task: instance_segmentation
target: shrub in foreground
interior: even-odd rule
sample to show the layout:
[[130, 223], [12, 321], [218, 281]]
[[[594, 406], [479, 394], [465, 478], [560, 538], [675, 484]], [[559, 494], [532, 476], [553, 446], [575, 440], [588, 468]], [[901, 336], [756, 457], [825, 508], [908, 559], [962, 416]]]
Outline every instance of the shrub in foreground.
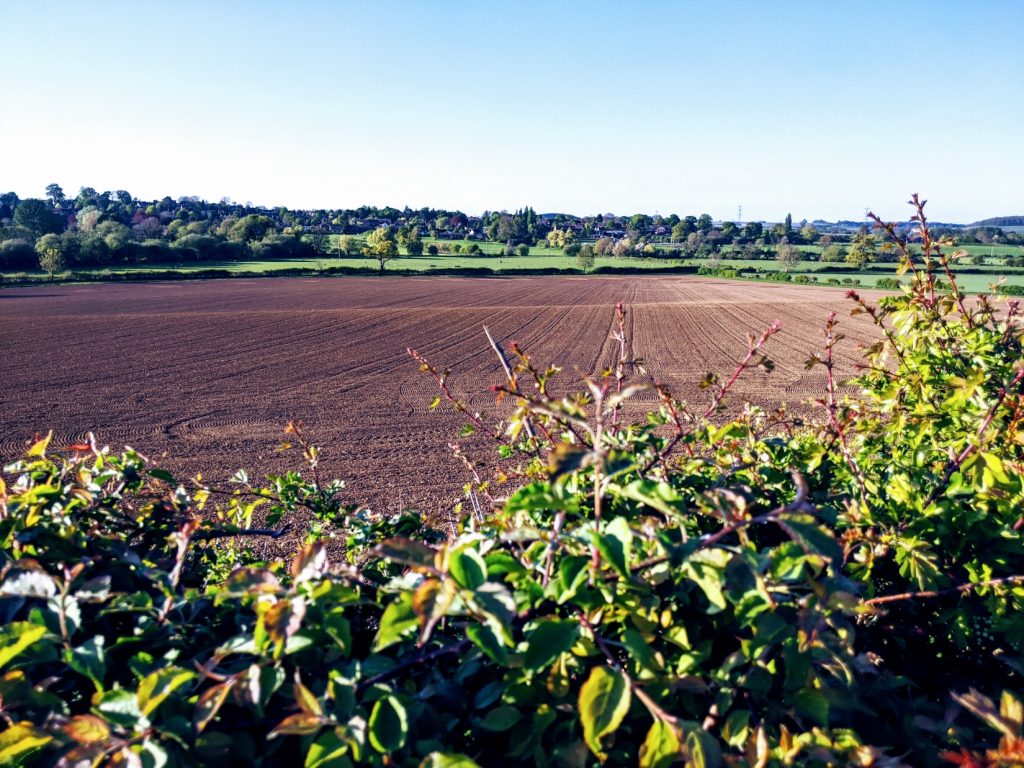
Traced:
[[[495, 429], [452, 392], [449, 373], [412, 353], [467, 423], [464, 433], [493, 434], [499, 460], [483, 463], [457, 442], [452, 448], [469, 473], [465, 512], [436, 530], [409, 513], [385, 519], [343, 504], [343, 484], [320, 479], [317, 452], [295, 424], [289, 430], [307, 468], [254, 483], [241, 471], [227, 488], [179, 481], [130, 449], [118, 455], [89, 442], [55, 454], [44, 438], [6, 472], [0, 491], [0, 698], [0, 761], [17, 765], [289, 765], [322, 766], [623, 765], [1019, 765], [1024, 758], [1024, 709], [1020, 695], [1024, 617], [1022, 348], [1015, 303], [998, 312], [984, 299], [964, 300], [918, 208], [924, 261], [901, 248], [910, 290], [872, 305], [851, 292], [853, 311], [871, 317], [879, 336], [865, 351], [856, 400], [840, 397], [833, 370], [841, 324], [828, 317], [821, 351], [807, 362], [822, 373], [821, 418], [811, 424], [749, 406], [733, 421], [715, 418], [736, 379], [752, 367], [771, 368], [768, 350], [778, 325], [750, 339], [749, 352], [726, 379], [707, 375], [707, 407], [687, 409], [661, 387], [648, 387], [661, 406], [639, 421], [627, 418], [624, 405], [645, 388], [631, 382], [624, 309], [613, 330], [618, 362], [573, 397], [548, 394], [557, 368], [542, 368], [514, 345], [506, 382], [494, 388], [506, 414]], [[258, 560], [250, 543], [282, 534], [298, 519], [309, 520], [304, 544], [288, 562]], [[951, 292], [936, 290], [936, 275], [946, 272]]]

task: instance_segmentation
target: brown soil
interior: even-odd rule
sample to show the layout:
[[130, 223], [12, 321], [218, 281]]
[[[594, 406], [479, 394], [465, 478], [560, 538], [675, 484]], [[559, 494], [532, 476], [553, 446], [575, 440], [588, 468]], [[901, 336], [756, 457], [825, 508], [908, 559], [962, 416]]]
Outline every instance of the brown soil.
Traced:
[[859, 356], [857, 345], [873, 336], [867, 320], [847, 317], [851, 304], [839, 290], [767, 285], [677, 277], [534, 277], [475, 279], [419, 278], [276, 279], [82, 285], [0, 291], [0, 460], [14, 459], [35, 434], [54, 429], [56, 445], [71, 444], [92, 430], [103, 443], [131, 446], [185, 477], [199, 471], [209, 480], [223, 480], [243, 465], [253, 476], [298, 467], [298, 455], [275, 452], [288, 419], [303, 419], [309, 438], [323, 449], [323, 475], [346, 478], [351, 499], [385, 512], [411, 506], [431, 514], [444, 513], [458, 497], [465, 478], [446, 447], [463, 421], [449, 407], [427, 410], [436, 388], [405, 353], [411, 345], [437, 366], [453, 370], [452, 385], [482, 411], [494, 411], [489, 385], [502, 381], [499, 365], [482, 332], [485, 323], [500, 341], [518, 340], [538, 362], [562, 365], [565, 379], [611, 366], [616, 351], [610, 338], [616, 301], [625, 302], [630, 355], [644, 360], [649, 375], [695, 405], [708, 401], [696, 384], [708, 370], [727, 375], [746, 350], [746, 337], [780, 319], [783, 329], [767, 348], [778, 367], [772, 374], [752, 371], [737, 384], [731, 401], [797, 405], [824, 393], [823, 369], [804, 370], [804, 362], [820, 345], [820, 330], [829, 311], [839, 309], [845, 336], [837, 355], [847, 375]]

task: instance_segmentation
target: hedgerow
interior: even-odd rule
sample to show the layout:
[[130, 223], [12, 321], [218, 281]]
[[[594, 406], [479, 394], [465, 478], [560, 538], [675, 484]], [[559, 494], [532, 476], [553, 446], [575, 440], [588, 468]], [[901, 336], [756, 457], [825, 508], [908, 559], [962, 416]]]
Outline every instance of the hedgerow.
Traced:
[[[1024, 759], [1024, 708], [1020, 696], [1024, 618], [1022, 354], [1017, 304], [964, 299], [915, 199], [924, 255], [912, 255], [886, 224], [912, 280], [904, 292], [872, 304], [851, 291], [852, 310], [874, 320], [879, 338], [865, 349], [854, 399], [838, 395], [833, 353], [842, 340], [840, 320], [826, 318], [821, 351], [807, 362], [824, 380], [815, 420], [747, 407], [733, 420], [720, 413], [736, 379], [753, 366], [767, 367], [777, 324], [750, 338], [749, 351], [727, 378], [706, 377], [707, 407], [688, 408], [658, 386], [659, 409], [638, 420], [627, 417], [627, 404], [643, 387], [631, 383], [623, 307], [618, 308], [618, 362], [571, 397], [550, 394], [558, 373], [512, 345], [506, 380], [494, 388], [506, 416], [494, 425], [453, 393], [450, 374], [411, 352], [473, 432], [493, 434], [498, 456], [485, 461], [452, 444], [468, 474], [465, 513], [438, 530], [410, 512], [387, 518], [345, 504], [343, 484], [320, 479], [317, 450], [295, 424], [288, 428], [306, 469], [254, 482], [241, 471], [226, 488], [179, 480], [134, 451], [114, 452], [91, 441], [56, 453], [43, 438], [6, 470], [0, 505], [0, 763], [13, 765], [272, 766], [672, 765], [1019, 765]], [[304, 545], [287, 561], [261, 561], [247, 543], [282, 531], [307, 519]]]

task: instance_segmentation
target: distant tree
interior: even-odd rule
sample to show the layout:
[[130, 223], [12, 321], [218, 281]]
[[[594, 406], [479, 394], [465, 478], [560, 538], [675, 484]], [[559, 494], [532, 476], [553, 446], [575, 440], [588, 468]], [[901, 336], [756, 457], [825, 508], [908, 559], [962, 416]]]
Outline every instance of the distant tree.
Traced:
[[635, 214], [629, 219], [628, 229], [642, 232], [650, 227], [651, 223], [651, 219], [649, 216], [642, 214]]
[[713, 227], [713, 221], [711, 216], [707, 214], [701, 214], [697, 219], [696, 226], [699, 231], [706, 234], [706, 233], [710, 232]]
[[580, 246], [579, 251], [576, 255], [576, 266], [583, 271], [588, 271], [593, 268], [595, 261], [595, 249], [590, 243]]
[[410, 256], [421, 256], [424, 251], [424, 242], [418, 238], [414, 240], [407, 240], [405, 244], [406, 253]]
[[164, 228], [159, 218], [155, 216], [147, 216], [133, 226], [132, 230], [136, 236], [142, 239], [155, 238], [159, 237], [163, 234]]
[[820, 258], [821, 262], [836, 263], [844, 261], [845, 255], [844, 249], [839, 244], [831, 243], [823, 248]]
[[98, 194], [95, 188], [89, 187], [81, 187], [79, 192], [75, 200], [75, 206], [76, 210], [80, 210], [90, 205], [94, 205]]
[[79, 230], [86, 233], [91, 232], [99, 222], [104, 213], [98, 207], [90, 206], [79, 212], [76, 216], [77, 225]]
[[33, 269], [38, 263], [38, 255], [26, 239], [16, 238], [0, 241], [0, 270], [14, 270]]
[[694, 231], [692, 226], [686, 220], [682, 220], [673, 225], [671, 229], [671, 242], [683, 242], [690, 233]]
[[339, 258], [356, 254], [360, 251], [353, 238], [348, 235], [340, 235], [336, 241]]
[[132, 195], [128, 192], [124, 190], [118, 190], [113, 194], [119, 202], [123, 205], [127, 206], [133, 204], [133, 199]]
[[66, 197], [64, 192], [60, 185], [53, 183], [46, 186], [46, 196], [52, 202], [54, 206], [60, 206], [65, 201]]
[[812, 224], [805, 224], [800, 231], [800, 236], [805, 243], [811, 244], [818, 238], [819, 234], [817, 229]]
[[13, 192], [7, 192], [3, 193], [0, 193], [0, 205], [5, 205], [9, 207], [13, 210], [19, 203], [19, 198], [17, 194]]
[[581, 244], [577, 242], [570, 242], [565, 245], [562, 250], [564, 254], [568, 256], [573, 257], [577, 256], [580, 252], [582, 248]]
[[228, 234], [229, 238], [233, 240], [247, 243], [263, 239], [268, 233], [274, 231], [274, 223], [269, 217], [255, 214], [249, 214], [237, 220], [232, 226]]
[[77, 261], [82, 264], [95, 265], [105, 265], [111, 262], [112, 252], [104, 238], [93, 235], [85, 237], [80, 240]]
[[328, 235], [320, 232], [315, 232], [309, 236], [308, 241], [314, 253], [320, 256], [325, 256], [329, 254], [330, 248], [330, 239]]
[[780, 242], [776, 248], [776, 257], [783, 271], [788, 272], [798, 264], [801, 258], [800, 252], [784, 238], [782, 242]]
[[852, 238], [850, 247], [845, 256], [845, 261], [859, 268], [864, 266], [864, 264], [875, 261], [877, 257], [878, 247], [877, 239], [874, 235], [864, 232], [860, 232]]
[[792, 217], [790, 213], [787, 213], [784, 223], [785, 235], [787, 236], [793, 232], [793, 228]]
[[50, 233], [56, 233], [62, 231], [64, 227], [61, 217], [53, 213], [44, 201], [36, 199], [27, 199], [20, 202], [14, 212], [13, 220], [15, 224], [29, 230], [37, 237]]
[[605, 236], [597, 240], [594, 245], [596, 255], [607, 255], [611, 254], [614, 247], [614, 242], [612, 238]]
[[64, 271], [67, 264], [64, 250], [65, 244], [61, 237], [52, 233], [42, 235], [36, 243], [35, 249], [39, 257], [39, 268], [51, 276], [56, 273]]
[[739, 233], [739, 229], [735, 223], [730, 221], [723, 222], [721, 231], [724, 239], [731, 243], [736, 238]]
[[817, 244], [823, 249], [827, 249], [833, 242], [833, 237], [829, 234], [822, 234], [818, 239]]
[[575, 239], [575, 234], [570, 229], [560, 229], [554, 228], [546, 236], [547, 243], [550, 247], [557, 248], [563, 248]]
[[742, 232], [743, 238], [752, 241], [762, 237], [763, 233], [763, 225], [759, 222], [749, 222], [744, 225]]
[[700, 250], [705, 243], [705, 236], [699, 231], [695, 231], [690, 233], [687, 237], [685, 248], [687, 255], [695, 255], [698, 250]]
[[634, 245], [629, 238], [622, 238], [616, 242], [612, 250], [612, 255], [617, 258], [627, 257], [633, 255], [634, 251]]
[[398, 255], [398, 248], [395, 236], [391, 228], [386, 226], [381, 226], [369, 234], [366, 239], [366, 244], [363, 250], [364, 254], [373, 258], [379, 262], [380, 272], [384, 272], [385, 264]]
[[530, 245], [523, 243], [525, 244], [520, 244], [517, 248], [518, 255], [524, 257], [529, 256], [530, 252]]
[[94, 236], [102, 237], [112, 254], [116, 254], [127, 246], [130, 241], [130, 232], [129, 228], [119, 222], [111, 221], [104, 221], [97, 226], [93, 232]]

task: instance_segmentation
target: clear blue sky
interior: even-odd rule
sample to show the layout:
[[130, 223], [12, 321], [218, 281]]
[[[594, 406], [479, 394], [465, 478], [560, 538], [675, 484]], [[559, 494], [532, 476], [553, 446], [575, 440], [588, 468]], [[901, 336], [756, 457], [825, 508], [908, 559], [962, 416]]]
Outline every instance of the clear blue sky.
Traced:
[[728, 2], [326, 2], [63, 2], [0, 0], [0, 189], [37, 197], [54, 180], [72, 194], [82, 185], [127, 190], [143, 198], [190, 195], [301, 208], [383, 204], [459, 208], [469, 212], [533, 205], [538, 211], [700, 213], [733, 220], [741, 204], [744, 219], [860, 218], [866, 205], [896, 219], [911, 191], [924, 193], [937, 220], [967, 221], [991, 215], [1024, 214], [1024, 0], [839, 2], [833, 0]]

